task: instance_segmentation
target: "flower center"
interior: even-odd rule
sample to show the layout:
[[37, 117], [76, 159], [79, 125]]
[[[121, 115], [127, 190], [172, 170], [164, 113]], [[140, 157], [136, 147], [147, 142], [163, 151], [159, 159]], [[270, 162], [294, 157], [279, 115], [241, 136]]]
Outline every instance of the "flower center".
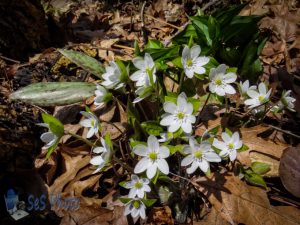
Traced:
[[264, 99], [264, 96], [260, 95], [258, 98], [258, 99], [261, 103]]
[[152, 161], [156, 161], [157, 159], [157, 153], [155, 152], [150, 152], [148, 156], [150, 160], [151, 159]]
[[202, 158], [202, 151], [200, 150], [196, 150], [194, 154], [195, 158], [199, 158], [198, 159]]
[[132, 202], [132, 206], [137, 209], [140, 207], [140, 202], [136, 200], [135, 200]]
[[188, 67], [190, 67], [194, 64], [193, 63], [192, 59], [187, 59], [186, 63]]
[[177, 117], [182, 120], [183, 118], [184, 120], [185, 114], [183, 112], [179, 112], [178, 114], [177, 112]]
[[234, 145], [235, 144], [231, 143], [229, 145], [228, 143], [228, 147], [230, 150], [234, 149]]
[[136, 189], [139, 189], [143, 187], [143, 183], [139, 182], [136, 182], [134, 186], [135, 186]]
[[215, 84], [219, 86], [222, 85], [222, 80], [220, 79], [216, 79], [215, 82]]

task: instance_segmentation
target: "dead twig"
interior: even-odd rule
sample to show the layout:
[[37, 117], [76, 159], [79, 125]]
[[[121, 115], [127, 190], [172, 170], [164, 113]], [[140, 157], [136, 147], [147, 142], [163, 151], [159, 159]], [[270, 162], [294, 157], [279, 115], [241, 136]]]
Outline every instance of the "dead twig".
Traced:
[[163, 20], [159, 19], [147, 14], [145, 14], [146, 16], [158, 22], [165, 24], [174, 28], [178, 30], [182, 29], [180, 28], [182, 27], [179, 27], [170, 23], [167, 22]]
[[143, 5], [142, 6], [140, 15], [141, 17], [141, 30], [143, 38], [144, 44], [146, 44], [148, 40], [147, 32], [145, 26], [144, 18], [144, 14], [145, 8], [147, 1], [144, 1]]

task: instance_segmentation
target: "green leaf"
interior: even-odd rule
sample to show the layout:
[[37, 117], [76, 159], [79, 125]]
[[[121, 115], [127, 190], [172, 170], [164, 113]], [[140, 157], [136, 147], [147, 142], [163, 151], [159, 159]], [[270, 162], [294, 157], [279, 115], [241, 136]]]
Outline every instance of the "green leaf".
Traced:
[[134, 47], [135, 51], [134, 49], [135, 56], [141, 56], [141, 52], [139, 47], [138, 42], [136, 39], [134, 43]]
[[96, 89], [96, 85], [91, 83], [83, 82], [44, 82], [40, 83], [35, 83], [25, 87], [11, 94], [10, 97], [13, 100], [19, 100], [28, 103], [40, 106], [52, 106], [72, 104], [83, 100], [89, 97], [93, 96]]
[[152, 49], [150, 48], [155, 49], [159, 49], [164, 48], [164, 46], [160, 41], [153, 39], [149, 39], [147, 44], [145, 45], [145, 49], [150, 49], [148, 48]]
[[211, 47], [212, 45], [212, 40], [209, 33], [208, 22], [208, 18], [204, 16], [192, 16], [194, 17], [190, 17], [190, 19], [197, 33], [199, 39], [201, 40], [201, 39], [205, 41], [204, 44]]
[[261, 175], [267, 173], [271, 169], [269, 164], [268, 164], [261, 162], [253, 162], [251, 165], [251, 167], [252, 171], [256, 173], [257, 174]]
[[180, 137], [183, 132], [182, 128], [181, 128], [175, 132], [171, 133], [168, 132], [168, 136], [171, 135], [172, 135], [175, 140], [176, 138]]
[[230, 136], [234, 135], [233, 134], [231, 130], [227, 128], [225, 128], [225, 132]]
[[126, 204], [132, 200], [131, 198], [119, 198], [120, 201], [124, 204]]
[[166, 145], [166, 147], [168, 147], [170, 151], [171, 156], [172, 155], [176, 153], [177, 152], [182, 152], [183, 149], [185, 145], [178, 145], [174, 146], [170, 145]]
[[243, 144], [241, 148], [236, 151], [239, 152], [243, 152], [249, 150], [249, 147], [247, 145]]
[[121, 181], [123, 182], [119, 182], [119, 185], [124, 188], [125, 188], [127, 181]]
[[224, 27], [230, 24], [230, 23], [234, 17], [234, 16], [238, 15], [241, 10], [243, 9], [246, 4], [240, 4], [232, 6], [225, 10], [223, 9], [221, 9], [215, 13], [213, 15], [219, 23], [220, 25], [220, 27]]
[[174, 59], [173, 58], [172, 63], [177, 67], [183, 69], [182, 60], [181, 62], [182, 57], [178, 57]]
[[159, 136], [164, 130], [164, 128], [160, 126], [158, 122], [154, 121], [146, 121], [148, 122], [143, 122], [141, 125], [142, 128], [150, 135]]
[[247, 182], [249, 182], [249, 183], [257, 186], [266, 187], [266, 184], [264, 180], [261, 175], [251, 172], [247, 170], [244, 177]]
[[145, 52], [149, 53], [151, 56], [155, 61], [159, 61], [172, 58], [175, 58], [179, 56], [179, 46], [177, 45], [173, 45], [173, 46], [166, 48], [151, 48], [145, 49]]
[[61, 139], [57, 139], [57, 141], [51, 146], [47, 149], [46, 159], [50, 159], [49, 158], [53, 152], [54, 152], [57, 147], [60, 140]]
[[49, 125], [49, 127], [50, 131], [58, 137], [60, 138], [64, 133], [64, 125], [57, 119], [51, 115], [43, 113], [42, 114], [42, 118], [44, 122], [45, 123]]
[[104, 138], [104, 139], [106, 143], [109, 147], [111, 151], [113, 150], [113, 146], [110, 136], [109, 132], [108, 134], [107, 132]]
[[136, 141], [132, 139], [130, 139], [130, 145], [132, 148], [138, 145], [142, 145], [147, 146], [147, 143], [145, 142], [140, 141]]
[[117, 59], [115, 61], [119, 68], [121, 72], [121, 74], [120, 81], [122, 82], [126, 82], [128, 78], [128, 70], [127, 68], [121, 60]]
[[158, 199], [141, 199], [141, 200], [145, 205], [145, 206], [149, 207], [153, 205], [157, 200]]
[[105, 71], [105, 70], [102, 64], [97, 60], [83, 53], [72, 50], [60, 49], [58, 49], [59, 52], [71, 61], [73, 62], [84, 69], [100, 78], [101, 78], [101, 76]]

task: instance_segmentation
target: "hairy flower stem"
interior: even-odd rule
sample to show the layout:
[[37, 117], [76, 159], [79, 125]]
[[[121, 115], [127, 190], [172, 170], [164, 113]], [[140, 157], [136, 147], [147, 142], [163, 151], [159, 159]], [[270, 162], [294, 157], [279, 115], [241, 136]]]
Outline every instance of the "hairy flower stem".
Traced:
[[207, 104], [209, 99], [211, 95], [211, 93], [209, 92], [204, 104], [201, 109], [198, 115], [195, 123], [194, 130], [196, 129], [198, 124], [199, 124], [203, 110]]
[[89, 145], [89, 146], [94, 147], [94, 144], [88, 140], [76, 134], [69, 132], [65, 133], [68, 135], [74, 136], [73, 137], [84, 142]]

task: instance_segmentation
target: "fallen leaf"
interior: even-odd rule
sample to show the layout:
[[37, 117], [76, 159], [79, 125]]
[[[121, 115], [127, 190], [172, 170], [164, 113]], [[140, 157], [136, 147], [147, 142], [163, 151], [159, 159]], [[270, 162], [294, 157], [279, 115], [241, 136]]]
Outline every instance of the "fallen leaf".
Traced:
[[101, 131], [101, 135], [103, 136], [108, 133], [110, 134], [110, 138], [113, 140], [117, 139], [118, 138], [124, 133], [126, 129], [123, 125], [122, 123], [118, 122], [110, 123], [102, 122], [101, 124], [102, 128]]
[[[236, 224], [259, 225], [276, 224], [295, 225], [300, 224], [299, 218], [295, 218], [282, 212], [281, 209], [277, 209], [277, 207], [270, 205], [266, 192], [264, 190], [257, 187], [249, 186], [231, 173], [224, 174], [215, 173], [211, 179], [206, 177], [194, 177], [191, 179], [193, 184], [196, 188], [207, 196], [210, 202], [220, 215], [231, 224]], [[293, 206], [289, 208], [293, 211]]]
[[279, 170], [280, 178], [285, 188], [291, 193], [295, 196], [299, 198], [300, 196], [300, 163], [299, 165], [300, 159], [300, 148], [290, 147], [284, 151], [284, 152], [281, 158]]

